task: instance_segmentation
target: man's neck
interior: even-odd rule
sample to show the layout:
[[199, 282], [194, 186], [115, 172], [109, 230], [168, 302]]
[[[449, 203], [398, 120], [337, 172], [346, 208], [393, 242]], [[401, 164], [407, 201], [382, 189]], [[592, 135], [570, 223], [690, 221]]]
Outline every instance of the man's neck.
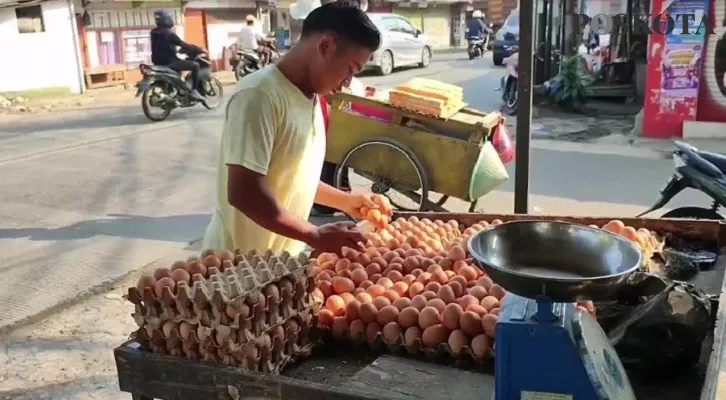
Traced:
[[305, 53], [305, 52], [300, 46], [296, 45], [291, 48], [276, 64], [281, 73], [307, 97], [309, 98], [313, 98], [315, 94], [310, 82], [310, 71], [306, 61], [308, 58]]

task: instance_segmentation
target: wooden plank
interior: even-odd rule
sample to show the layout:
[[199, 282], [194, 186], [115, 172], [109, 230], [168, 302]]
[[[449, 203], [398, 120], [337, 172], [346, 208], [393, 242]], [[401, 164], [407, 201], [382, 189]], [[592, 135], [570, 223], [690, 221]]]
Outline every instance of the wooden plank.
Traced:
[[150, 353], [141, 350], [138, 343], [131, 341], [117, 347], [114, 351], [118, 374], [120, 391], [131, 393], [139, 398], [186, 400], [238, 399], [321, 400], [378, 400], [378, 397], [353, 389], [336, 388], [329, 386], [285, 377], [254, 372], [223, 366], [216, 363], [195, 361], [184, 358]]
[[406, 399], [449, 400], [478, 400], [491, 398], [494, 391], [494, 376], [481, 374], [444, 366], [395, 356], [384, 355], [356, 374], [351, 380], [351, 386], [367, 393], [375, 393], [379, 399], [391, 400]]
[[703, 386], [700, 398], [702, 400], [717, 400], [726, 398], [726, 277], [724, 277], [721, 287], [719, 298], [714, 331], [712, 349], [707, 368]]
[[637, 229], [644, 228], [662, 233], [667, 232], [686, 238], [715, 241], [720, 247], [726, 244], [726, 223], [718, 221], [698, 220], [639, 218], [593, 217], [583, 217], [540, 215], [491, 214], [459, 213], [417, 212], [411, 213], [407, 212], [395, 213], [393, 218], [416, 216], [420, 218], [447, 220], [456, 220], [465, 225], [471, 225], [482, 220], [491, 221], [496, 218], [505, 222], [525, 220], [546, 221], [560, 221], [588, 225], [592, 224], [601, 226], [614, 219], [618, 219], [627, 225]]

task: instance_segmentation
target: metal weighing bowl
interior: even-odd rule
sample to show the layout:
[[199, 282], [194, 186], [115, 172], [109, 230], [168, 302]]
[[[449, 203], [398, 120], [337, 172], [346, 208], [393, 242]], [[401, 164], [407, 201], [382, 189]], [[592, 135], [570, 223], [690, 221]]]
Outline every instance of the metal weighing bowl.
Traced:
[[503, 224], [477, 233], [469, 239], [468, 248], [478, 267], [482, 269], [497, 283], [508, 291], [527, 298], [534, 298], [545, 295], [555, 302], [568, 302], [582, 300], [607, 300], [614, 297], [620, 284], [634, 271], [638, 270], [642, 262], [642, 252], [626, 238], [609, 232], [580, 225], [560, 222], [526, 221], [516, 221]]

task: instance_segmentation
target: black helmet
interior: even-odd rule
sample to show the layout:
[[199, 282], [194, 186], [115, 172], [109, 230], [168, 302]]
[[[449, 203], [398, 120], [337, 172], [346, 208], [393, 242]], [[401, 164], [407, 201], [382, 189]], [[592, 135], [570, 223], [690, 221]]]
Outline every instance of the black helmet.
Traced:
[[154, 17], [156, 26], [162, 28], [172, 28], [174, 25], [174, 18], [170, 12], [166, 10], [159, 10], [154, 13]]

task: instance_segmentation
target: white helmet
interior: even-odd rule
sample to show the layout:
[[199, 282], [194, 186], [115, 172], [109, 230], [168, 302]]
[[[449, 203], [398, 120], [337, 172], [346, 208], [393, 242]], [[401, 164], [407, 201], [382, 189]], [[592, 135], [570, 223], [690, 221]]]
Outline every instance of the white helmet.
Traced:
[[484, 14], [479, 10], [474, 10], [472, 14], [472, 18], [479, 19], [483, 18], [484, 16]]

